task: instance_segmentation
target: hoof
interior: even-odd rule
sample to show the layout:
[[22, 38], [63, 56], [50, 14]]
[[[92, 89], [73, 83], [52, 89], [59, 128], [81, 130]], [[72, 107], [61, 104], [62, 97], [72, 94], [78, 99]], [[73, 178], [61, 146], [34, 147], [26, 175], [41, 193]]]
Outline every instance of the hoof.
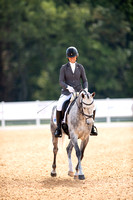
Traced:
[[68, 171], [68, 175], [71, 177], [75, 176], [74, 175], [72, 171]]
[[85, 176], [83, 175], [79, 175], [78, 178], [80, 180], [84, 180], [85, 178]]
[[58, 176], [57, 175], [57, 173], [55, 172], [51, 172], [51, 176], [54, 177]]
[[78, 179], [78, 175], [74, 175], [74, 179]]

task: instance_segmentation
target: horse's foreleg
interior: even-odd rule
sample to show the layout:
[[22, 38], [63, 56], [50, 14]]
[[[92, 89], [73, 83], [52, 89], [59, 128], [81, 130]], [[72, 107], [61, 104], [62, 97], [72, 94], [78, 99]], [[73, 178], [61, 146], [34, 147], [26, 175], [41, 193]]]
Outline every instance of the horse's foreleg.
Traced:
[[82, 141], [81, 142], [80, 148], [81, 154], [81, 161], [83, 158], [85, 149], [87, 145], [89, 140], [89, 135], [86, 140]]
[[86, 179], [85, 178], [82, 172], [81, 161], [82, 160], [84, 155], [84, 151], [88, 143], [89, 139], [89, 136], [86, 140], [82, 141], [81, 140], [80, 151], [80, 160], [77, 165], [76, 167], [76, 171], [75, 178], [78, 177], [78, 178], [84, 180], [82, 179]]
[[69, 176], [73, 176], [73, 168], [72, 164], [71, 155], [73, 147], [73, 145], [71, 141], [70, 141], [66, 149], [67, 151], [68, 158], [69, 168], [68, 174]]
[[58, 150], [58, 138], [55, 138], [53, 135], [53, 147], [54, 145], [53, 150], [54, 157], [52, 167], [51, 176], [54, 177], [57, 175], [56, 170], [56, 158]]
[[84, 175], [82, 171], [81, 162], [81, 152], [78, 146], [77, 141], [74, 145], [76, 153], [76, 155], [78, 159], [78, 163], [76, 167], [76, 172], [74, 176], [76, 179], [77, 177], [81, 180], [84, 180], [85, 179]]

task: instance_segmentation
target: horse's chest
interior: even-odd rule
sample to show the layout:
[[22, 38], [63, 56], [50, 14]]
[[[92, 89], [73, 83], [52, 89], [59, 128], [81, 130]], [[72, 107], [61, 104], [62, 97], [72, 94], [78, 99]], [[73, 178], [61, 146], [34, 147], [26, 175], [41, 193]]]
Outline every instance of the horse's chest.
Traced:
[[88, 126], [84, 124], [85, 125], [80, 125], [77, 129], [77, 131], [76, 131], [78, 135], [78, 138], [85, 139], [89, 136], [89, 130]]
[[85, 139], [89, 136], [89, 128], [87, 124], [83, 121], [78, 121], [78, 124], [76, 119], [75, 118], [75, 123], [73, 123], [71, 127], [71, 131], [75, 133], [78, 137], [79, 138], [84, 140]]

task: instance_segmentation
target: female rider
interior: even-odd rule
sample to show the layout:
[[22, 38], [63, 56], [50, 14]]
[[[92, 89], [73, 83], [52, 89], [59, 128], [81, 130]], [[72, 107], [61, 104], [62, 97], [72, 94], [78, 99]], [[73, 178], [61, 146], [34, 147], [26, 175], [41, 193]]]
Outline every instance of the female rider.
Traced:
[[[61, 127], [62, 115], [62, 107], [64, 102], [71, 98], [72, 93], [76, 91], [77, 92], [79, 92], [82, 88], [87, 92], [88, 92], [88, 83], [84, 67], [80, 64], [76, 62], [77, 58], [79, 55], [78, 51], [75, 47], [71, 46], [72, 47], [67, 48], [66, 53], [66, 57], [67, 57], [69, 62], [63, 65], [62, 66], [60, 70], [59, 81], [60, 84], [62, 88], [61, 95], [58, 101], [57, 106], [56, 114], [57, 128], [55, 132], [55, 137], [61, 137], [62, 135]], [[91, 135], [97, 135], [97, 133], [93, 126], [92, 128]], [[94, 110], [93, 116], [95, 117], [95, 112]], [[83, 87], [82, 86], [83, 84]]]

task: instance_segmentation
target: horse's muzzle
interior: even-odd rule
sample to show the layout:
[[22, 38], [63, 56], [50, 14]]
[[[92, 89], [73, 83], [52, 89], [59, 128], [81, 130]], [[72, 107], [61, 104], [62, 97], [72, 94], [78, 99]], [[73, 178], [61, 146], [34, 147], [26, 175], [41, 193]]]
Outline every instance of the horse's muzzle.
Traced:
[[87, 118], [86, 121], [87, 125], [93, 124], [94, 122], [93, 118]]

